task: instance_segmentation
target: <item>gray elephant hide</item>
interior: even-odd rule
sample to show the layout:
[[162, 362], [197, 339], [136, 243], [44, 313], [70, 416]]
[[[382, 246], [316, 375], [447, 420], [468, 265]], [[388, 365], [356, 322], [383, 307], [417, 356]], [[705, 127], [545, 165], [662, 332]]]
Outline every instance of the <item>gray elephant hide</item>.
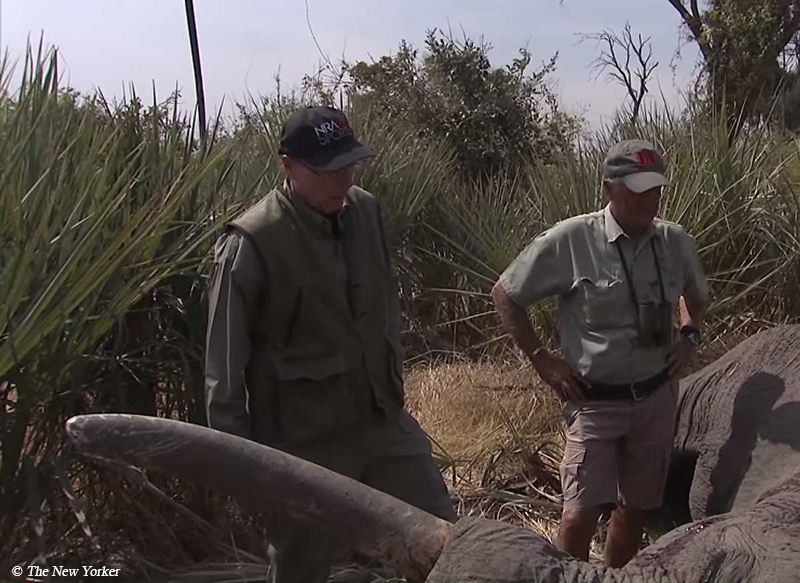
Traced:
[[[781, 326], [754, 335], [705, 368], [681, 381], [674, 452], [675, 470], [670, 477], [669, 489], [682, 481], [691, 484], [688, 496], [688, 507], [692, 520], [750, 507], [765, 492], [778, 486], [800, 468], [800, 326]], [[696, 460], [693, 477], [691, 470]]]

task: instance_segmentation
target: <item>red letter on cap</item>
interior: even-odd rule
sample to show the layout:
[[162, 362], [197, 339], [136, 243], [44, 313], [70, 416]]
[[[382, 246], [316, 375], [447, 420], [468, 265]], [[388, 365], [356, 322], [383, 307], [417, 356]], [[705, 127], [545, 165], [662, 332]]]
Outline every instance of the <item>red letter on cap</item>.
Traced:
[[648, 166], [655, 165], [656, 161], [655, 153], [650, 150], [640, 150], [635, 153], [638, 163], [643, 166]]

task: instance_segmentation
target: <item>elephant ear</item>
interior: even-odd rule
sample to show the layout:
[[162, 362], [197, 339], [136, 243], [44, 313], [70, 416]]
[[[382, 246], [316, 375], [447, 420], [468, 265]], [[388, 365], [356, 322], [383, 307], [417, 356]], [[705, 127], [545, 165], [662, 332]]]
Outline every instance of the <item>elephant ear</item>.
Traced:
[[66, 433], [79, 451], [88, 456], [147, 468], [228, 494], [250, 511], [269, 514], [279, 524], [310, 526], [343, 549], [354, 548], [393, 567], [410, 578], [425, 579], [437, 560], [450, 535], [451, 524], [384, 493], [322, 467], [269, 447], [232, 435], [197, 425], [162, 418], [117, 414], [96, 414], [73, 417], [66, 422]]

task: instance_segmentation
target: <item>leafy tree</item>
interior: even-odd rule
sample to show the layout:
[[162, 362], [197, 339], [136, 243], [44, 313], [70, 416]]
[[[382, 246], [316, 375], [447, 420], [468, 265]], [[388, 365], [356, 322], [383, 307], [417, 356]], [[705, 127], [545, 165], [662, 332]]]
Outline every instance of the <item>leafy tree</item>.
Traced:
[[462, 43], [433, 29], [427, 33], [425, 55], [421, 57], [415, 48], [403, 40], [396, 55], [384, 56], [371, 63], [361, 62], [345, 65], [350, 78], [347, 84], [348, 99], [358, 106], [381, 110], [388, 123], [410, 125], [423, 136], [442, 140], [452, 148], [465, 174], [471, 177], [489, 176], [499, 171], [517, 167], [525, 160], [551, 161], [559, 149], [566, 146], [579, 128], [578, 120], [560, 111], [556, 99], [548, 85], [547, 78], [555, 69], [557, 54], [536, 71], [531, 70], [532, 54], [526, 49], [520, 49], [520, 56], [504, 68], [494, 68], [487, 57], [491, 45], [466, 38]]
[[670, 4], [678, 11], [688, 30], [691, 39], [698, 45], [704, 60], [704, 70], [707, 87], [714, 102], [719, 105], [724, 99], [733, 114], [744, 119], [766, 115], [774, 97], [788, 79], [794, 78], [798, 67], [800, 39], [800, 0], [710, 0], [702, 12], [696, 0], [690, 0], [688, 6], [681, 0], [669, 0]]

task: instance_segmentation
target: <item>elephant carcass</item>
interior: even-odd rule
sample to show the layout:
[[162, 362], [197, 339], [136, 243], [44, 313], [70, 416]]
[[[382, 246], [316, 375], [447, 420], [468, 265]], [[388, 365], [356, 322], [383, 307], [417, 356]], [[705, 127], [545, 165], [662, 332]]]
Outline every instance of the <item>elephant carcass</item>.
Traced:
[[786, 481], [800, 466], [800, 325], [770, 328], [747, 339], [715, 362], [681, 381], [672, 469], [668, 483], [668, 498], [688, 501], [688, 519], [696, 520], [726, 512], [749, 508], [765, 493]]
[[[783, 327], [755, 336], [712, 365], [685, 380], [681, 389], [676, 455], [698, 457], [692, 492], [705, 492], [704, 499], [713, 499], [717, 483], [733, 492], [730, 513], [707, 517], [674, 530], [636, 556], [625, 568], [616, 570], [581, 562], [555, 549], [542, 535], [501, 522], [466, 517], [452, 525], [359, 483], [273, 449], [204, 427], [163, 419], [125, 415], [86, 415], [68, 420], [67, 431], [78, 448], [87, 454], [150, 468], [230, 494], [253, 511], [277, 513], [287, 519], [314, 523], [320, 532], [396, 567], [402, 574], [434, 583], [473, 582], [567, 582], [660, 581], [716, 583], [800, 581], [800, 465], [794, 455], [794, 434], [787, 428], [800, 426], [794, 377], [800, 347], [797, 327]], [[719, 477], [720, 460], [738, 460], [734, 444], [754, 444], [732, 487]], [[791, 446], [785, 464], [767, 451], [769, 445]], [[766, 473], [751, 477], [755, 467]]]
[[[67, 421], [67, 434], [78, 450], [90, 457], [151, 469], [229, 494], [248, 510], [276, 515], [281, 523], [296, 521], [314, 525], [319, 533], [339, 542], [342, 548], [355, 548], [395, 568], [406, 576], [420, 581], [431, 574], [435, 581], [495, 581], [485, 577], [486, 569], [481, 564], [492, 565], [500, 581], [555, 581], [572, 564], [577, 572], [597, 574], [586, 565], [557, 550], [544, 538], [528, 530], [495, 521], [464, 519], [455, 526], [459, 542], [449, 551], [446, 544], [453, 533], [453, 525], [381, 492], [307, 461], [239, 437], [196, 425], [161, 418], [119, 414], [95, 414], [74, 417]], [[497, 549], [520, 547], [525, 549], [506, 561]], [[485, 549], [475, 556], [472, 542], [477, 535]], [[534, 573], [535, 577], [508, 578], [509, 573]], [[458, 579], [449, 579], [452, 568], [460, 572]], [[443, 558], [437, 574], [434, 565]], [[478, 578], [470, 578], [473, 569]]]
[[769, 494], [749, 511], [711, 518], [677, 530], [643, 552], [623, 569], [613, 570], [578, 561], [553, 547], [545, 538], [531, 531], [498, 521], [464, 517], [455, 526], [359, 483], [273, 449], [203, 427], [164, 419], [126, 415], [88, 415], [72, 418], [67, 425], [68, 434], [79, 449], [88, 455], [149, 468], [230, 494], [251, 511], [281, 514], [283, 519], [311, 522], [320, 530], [347, 546], [352, 546], [392, 566], [409, 578], [426, 579], [431, 583], [476, 582], [607, 582], [620, 581], [729, 582], [796, 581], [796, 542], [800, 539], [797, 476]]
[[459, 521], [428, 579], [428, 583], [520, 583], [524, 582], [571, 583], [610, 583], [614, 582], [649, 583], [763, 583], [800, 581], [800, 472], [797, 472], [747, 510], [712, 517], [677, 528], [637, 555], [623, 569], [606, 569], [601, 566], [577, 561], [555, 549], [545, 538], [531, 531], [500, 522], [468, 518]]

